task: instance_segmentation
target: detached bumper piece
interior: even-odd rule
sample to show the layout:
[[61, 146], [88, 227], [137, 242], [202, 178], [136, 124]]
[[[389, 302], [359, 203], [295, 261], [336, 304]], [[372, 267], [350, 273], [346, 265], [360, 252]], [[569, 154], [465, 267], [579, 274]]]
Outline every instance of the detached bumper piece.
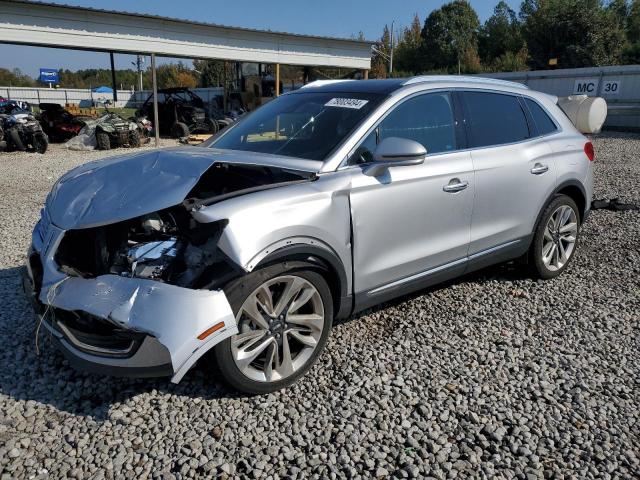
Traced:
[[151, 335], [118, 329], [101, 320], [90, 315], [53, 309], [47, 317], [43, 319], [43, 324], [51, 334], [52, 341], [62, 352], [74, 368], [93, 373], [130, 377], [159, 377], [173, 375], [173, 369], [168, 349]]

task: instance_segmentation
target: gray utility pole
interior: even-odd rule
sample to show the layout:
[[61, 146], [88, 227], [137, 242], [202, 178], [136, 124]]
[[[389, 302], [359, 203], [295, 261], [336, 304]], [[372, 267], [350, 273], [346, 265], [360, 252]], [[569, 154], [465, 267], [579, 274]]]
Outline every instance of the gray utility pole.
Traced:
[[139, 91], [143, 91], [143, 82], [142, 65], [145, 61], [143, 55], [138, 54], [137, 57], [136, 62], [131, 62], [137, 67], [138, 79], [138, 85]]
[[394, 25], [395, 21], [392, 21], [391, 28], [390, 50], [389, 69], [389, 70], [390, 75], [393, 71], [393, 65], [394, 45]]

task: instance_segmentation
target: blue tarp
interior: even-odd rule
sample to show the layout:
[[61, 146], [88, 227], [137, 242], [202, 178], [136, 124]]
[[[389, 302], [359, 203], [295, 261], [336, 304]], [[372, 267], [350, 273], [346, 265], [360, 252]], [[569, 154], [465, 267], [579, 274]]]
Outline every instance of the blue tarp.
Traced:
[[91, 90], [95, 93], [113, 93], [113, 92], [112, 88], [105, 86], [102, 86], [94, 88]]

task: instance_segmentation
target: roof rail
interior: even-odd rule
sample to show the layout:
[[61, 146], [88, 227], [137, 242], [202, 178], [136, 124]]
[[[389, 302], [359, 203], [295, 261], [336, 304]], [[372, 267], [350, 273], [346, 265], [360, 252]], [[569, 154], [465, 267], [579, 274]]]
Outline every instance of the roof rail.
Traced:
[[529, 87], [523, 84], [515, 82], [493, 78], [476, 76], [452, 75], [424, 75], [422, 76], [416, 76], [408, 79], [402, 84], [404, 86], [428, 82], [464, 82], [484, 84], [502, 85], [517, 88], [529, 89]]
[[329, 79], [331, 80], [316, 80], [307, 84], [304, 85], [300, 88], [316, 87], [343, 82], [352, 81], [354, 80], [350, 79], [343, 79], [333, 80]]

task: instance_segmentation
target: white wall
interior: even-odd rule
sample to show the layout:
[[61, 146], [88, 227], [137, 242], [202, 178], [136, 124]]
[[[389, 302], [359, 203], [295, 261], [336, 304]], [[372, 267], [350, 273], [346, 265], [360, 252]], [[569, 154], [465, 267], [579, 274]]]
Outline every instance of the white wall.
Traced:
[[[92, 99], [97, 100], [107, 99], [112, 100], [113, 98], [112, 94], [98, 93], [92, 93], [90, 89], [36, 88], [29, 88], [0, 86], [0, 96], [13, 100], [28, 101], [31, 105], [36, 106], [40, 103], [57, 103], [61, 105], [68, 103], [73, 103], [77, 104], [82, 100]], [[117, 90], [118, 100], [115, 106], [120, 108], [124, 107], [135, 108], [143, 103], [150, 96], [150, 91]], [[212, 88], [197, 88], [192, 90], [206, 102], [209, 102], [217, 96], [223, 94], [223, 89], [219, 87]]]
[[[559, 96], [566, 96], [578, 93], [576, 88], [578, 83], [583, 86], [590, 85], [591, 91], [585, 93], [591, 96], [601, 96], [607, 101], [608, 113], [605, 127], [613, 127], [635, 129], [640, 129], [640, 65], [625, 65], [623, 66], [611, 66], [582, 68], [480, 74], [484, 76], [524, 83], [532, 89]], [[615, 91], [610, 87], [615, 84]]]

